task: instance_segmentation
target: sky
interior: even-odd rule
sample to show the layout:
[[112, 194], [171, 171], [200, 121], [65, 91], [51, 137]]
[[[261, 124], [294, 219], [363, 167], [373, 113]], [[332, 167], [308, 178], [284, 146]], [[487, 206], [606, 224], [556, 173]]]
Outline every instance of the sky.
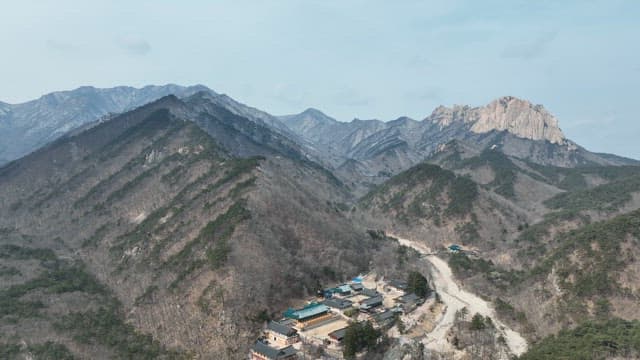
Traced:
[[376, 0], [174, 0], [16, 0], [3, 2], [0, 12], [0, 101], [16, 103], [34, 99], [46, 93], [89, 85], [99, 87], [176, 83], [183, 85], [202, 84], [240, 101], [276, 115], [296, 113], [313, 106], [342, 122], [353, 118], [391, 120], [403, 115], [422, 120], [438, 105], [466, 104], [478, 107], [504, 95], [516, 96], [544, 106], [557, 117], [566, 136], [593, 151], [608, 152], [640, 159], [640, 119], [636, 108], [640, 101], [640, 0], [527, 1], [515, 0], [380, 1]]

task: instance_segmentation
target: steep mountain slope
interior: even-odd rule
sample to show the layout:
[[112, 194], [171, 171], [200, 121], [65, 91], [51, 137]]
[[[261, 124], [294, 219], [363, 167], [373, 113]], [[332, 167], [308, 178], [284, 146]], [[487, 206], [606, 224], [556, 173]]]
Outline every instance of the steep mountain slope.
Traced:
[[2, 116], [6, 114], [10, 111], [10, 105], [6, 103], [0, 102], [0, 116]]
[[402, 237], [418, 239], [433, 249], [441, 249], [452, 243], [461, 244], [467, 252], [449, 255], [449, 263], [456, 274], [471, 289], [492, 300], [504, 320], [524, 332], [533, 341], [588, 319], [599, 320], [617, 317], [629, 320], [638, 319], [637, 315], [627, 310], [637, 306], [638, 292], [637, 218], [640, 207], [640, 166], [590, 166], [571, 168], [542, 165], [508, 156], [497, 149], [482, 149], [471, 143], [455, 140], [441, 147], [426, 163], [417, 165], [393, 177], [366, 195], [358, 205], [358, 220]]
[[359, 220], [371, 227], [378, 227], [392, 233], [414, 239], [420, 239], [427, 245], [434, 248], [439, 248], [447, 244], [457, 243], [494, 253], [500, 253], [506, 242], [514, 241], [506, 229], [514, 229], [533, 218], [535, 215], [466, 176], [458, 175], [439, 166], [425, 163], [417, 165], [393, 177], [373, 190], [360, 200], [358, 207]]
[[548, 359], [552, 357], [561, 358], [590, 359], [637, 359], [640, 355], [640, 342], [637, 337], [640, 332], [640, 321], [626, 321], [615, 319], [601, 323], [593, 322], [588, 322], [574, 329], [563, 330], [556, 336], [547, 338], [533, 348], [526, 354], [519, 359], [524, 360], [539, 360]]
[[[89, 358], [129, 357], [127, 351], [138, 352], [150, 358], [195, 355], [205, 358], [234, 359], [245, 352], [265, 316], [285, 309], [295, 299], [315, 292], [319, 285], [366, 270], [375, 250], [391, 245], [380, 242], [352, 224], [337, 207], [347, 196], [344, 188], [327, 171], [303, 158], [268, 127], [238, 116], [197, 94], [183, 101], [171, 96], [104, 122], [78, 134], [67, 136], [0, 170], [0, 245], [10, 254], [2, 256], [2, 299], [26, 310], [0, 316], [0, 344], [19, 344], [24, 341], [30, 349], [45, 346]], [[18, 254], [52, 250], [54, 257], [85, 270], [73, 270], [72, 287], [61, 289], [29, 285], [32, 278], [51, 276], [49, 265]], [[93, 299], [80, 307], [75, 299]], [[245, 157], [261, 153], [266, 157]]]
[[356, 119], [348, 123], [342, 123], [326, 115], [319, 110], [310, 108], [299, 114], [295, 115], [281, 116], [279, 118], [285, 125], [304, 138], [317, 145], [321, 151], [330, 151], [332, 155], [338, 155], [348, 153], [351, 148], [367, 137], [387, 127], [384, 122], [376, 120], [360, 120]]
[[[613, 318], [637, 319], [639, 268], [640, 169], [633, 160], [588, 152], [564, 138], [555, 118], [540, 106], [509, 97], [478, 108], [460, 106], [438, 108], [424, 121], [402, 118], [388, 122], [357, 120], [343, 124], [312, 108], [299, 115], [278, 118], [206, 89], [193, 88], [181, 96], [168, 96], [120, 115], [109, 115], [96, 122], [78, 114], [77, 127], [29, 155], [0, 168], [0, 356], [49, 356], [57, 358], [237, 358], [243, 356], [265, 320], [329, 283], [339, 282], [354, 274], [372, 270], [387, 277], [403, 276], [419, 257], [385, 236], [381, 230], [420, 242], [440, 252], [464, 287], [491, 301], [502, 320], [534, 342], [533, 354], [558, 345], [553, 339], [534, 344], [543, 337], [588, 319], [596, 321]], [[0, 119], [13, 117], [14, 105], [0, 104]], [[465, 252], [447, 255], [444, 246], [461, 243]], [[53, 107], [60, 111], [77, 101], [70, 96]], [[92, 113], [90, 105], [77, 111]], [[124, 107], [126, 95], [116, 103]]]
[[[617, 214], [640, 208], [640, 166], [589, 166], [570, 168], [543, 165], [506, 155], [498, 148], [489, 149], [478, 147], [476, 143], [454, 140], [442, 146], [422, 164], [417, 165], [374, 188], [360, 203], [367, 208], [373, 204], [372, 210], [380, 215], [388, 213], [390, 209], [396, 208], [386, 220], [395, 219], [393, 224], [410, 224], [406, 228], [415, 231], [421, 226], [414, 226], [425, 220], [424, 211], [418, 211], [417, 203], [437, 210], [436, 215], [441, 216], [444, 210], [441, 205], [449, 200], [432, 197], [427, 202], [419, 195], [430, 182], [430, 178], [424, 176], [428, 168], [433, 174], [450, 172], [476, 185], [477, 191], [470, 186], [457, 196], [464, 196], [464, 192], [477, 194], [470, 206], [485, 206], [475, 219], [491, 214], [486, 220], [488, 224], [493, 224], [493, 233], [481, 234], [482, 240], [495, 239], [513, 240], [519, 236], [515, 229], [530, 224], [547, 221], [549, 216], [562, 214], [575, 220], [578, 215], [582, 214], [594, 220], [605, 219]], [[432, 191], [442, 197], [447, 195], [445, 187], [440, 186]], [[429, 224], [425, 229], [440, 228], [441, 224]], [[497, 216], [501, 212], [506, 218]], [[372, 198], [379, 201], [371, 203]]]
[[[638, 301], [640, 277], [638, 260], [640, 239], [640, 211], [636, 210], [602, 221], [594, 222], [576, 230], [558, 233], [553, 239], [556, 245], [543, 256], [526, 276], [522, 285], [517, 288], [519, 293], [514, 298], [514, 303], [520, 305], [526, 302], [537, 301], [538, 311], [523, 307], [530, 321], [538, 325], [546, 323], [550, 325], [564, 327], [581, 322], [585, 319], [606, 319], [612, 316], [636, 320], [640, 318], [639, 313], [630, 309], [637, 306]], [[539, 308], [544, 308], [546, 316], [542, 317]]]

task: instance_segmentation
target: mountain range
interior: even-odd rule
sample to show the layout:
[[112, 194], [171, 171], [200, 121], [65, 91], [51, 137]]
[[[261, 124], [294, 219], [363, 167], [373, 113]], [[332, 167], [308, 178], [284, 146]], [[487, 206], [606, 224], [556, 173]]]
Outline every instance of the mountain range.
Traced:
[[498, 99], [485, 106], [475, 107], [456, 105], [451, 108], [440, 106], [421, 121], [403, 117], [387, 122], [376, 120], [354, 120], [350, 122], [340, 122], [315, 109], [308, 109], [297, 115], [273, 116], [265, 112], [245, 105], [201, 85], [185, 87], [170, 84], [162, 86], [148, 86], [143, 88], [119, 87], [108, 89], [82, 87], [75, 90], [50, 93], [36, 100], [14, 105], [0, 103], [0, 132], [7, 135], [0, 138], [0, 165], [25, 155], [73, 130], [82, 130], [121, 112], [135, 108], [169, 94], [185, 98], [200, 92], [200, 97], [208, 96], [210, 101], [232, 113], [263, 125], [295, 142], [304, 156], [323, 165], [360, 189], [359, 194], [366, 190], [359, 179], [368, 179], [364, 184], [380, 183], [391, 175], [421, 162], [451, 140], [463, 140], [480, 148], [497, 147], [506, 154], [548, 165], [567, 167], [594, 165], [614, 165], [637, 164], [637, 161], [613, 155], [592, 153], [565, 138], [556, 118], [540, 105], [509, 96]]
[[[412, 270], [424, 270], [419, 258], [384, 233], [414, 239], [434, 250], [455, 242], [473, 250], [474, 256], [459, 254], [444, 255], [456, 276], [469, 288], [491, 301], [502, 320], [524, 335], [535, 350], [554, 342], [550, 335], [585, 324], [585, 320], [636, 319], [640, 287], [639, 253], [640, 163], [633, 159], [590, 152], [565, 137], [556, 118], [543, 107], [514, 97], [502, 97], [485, 106], [439, 107], [420, 121], [404, 117], [392, 121], [362, 120], [341, 123], [313, 108], [296, 115], [274, 116], [201, 86], [183, 87], [168, 85], [159, 87], [98, 89], [85, 87], [17, 105], [0, 105], [0, 143], [0, 199], [0, 344], [13, 353], [48, 351], [83, 358], [173, 358], [242, 358], [266, 319], [272, 318], [328, 284], [342, 282], [356, 274], [373, 271], [388, 278], [400, 278]], [[406, 343], [389, 343], [377, 357], [386, 352], [419, 358]]]
[[46, 94], [38, 99], [19, 104], [0, 103], [0, 133], [4, 134], [0, 140], [0, 165], [21, 157], [51, 142], [73, 130], [81, 129], [107, 119], [116, 114], [133, 109], [168, 95], [174, 95], [181, 98], [190, 96], [200, 92], [209, 94], [211, 99], [231, 112], [249, 117], [261, 123], [266, 123], [286, 133], [287, 129], [271, 116], [258, 110], [245, 106], [222, 94], [218, 94], [202, 85], [198, 85], [186, 87], [169, 84], [161, 86], [149, 86], [138, 88], [124, 86], [105, 89], [101, 89], [87, 86], [69, 91], [63, 91]]

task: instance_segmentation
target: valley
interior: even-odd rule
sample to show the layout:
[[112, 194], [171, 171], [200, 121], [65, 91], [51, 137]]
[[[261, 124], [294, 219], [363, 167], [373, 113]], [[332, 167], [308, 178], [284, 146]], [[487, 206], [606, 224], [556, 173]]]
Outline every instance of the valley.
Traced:
[[[558, 349], [558, 341], [571, 341], [573, 329], [586, 329], [600, 337], [624, 327], [632, 340], [640, 296], [640, 216], [640, 167], [636, 160], [588, 151], [565, 137], [555, 117], [539, 105], [507, 96], [483, 106], [439, 107], [421, 121], [403, 118], [386, 122], [371, 120], [339, 122], [315, 109], [288, 116], [274, 116], [202, 87], [80, 90], [43, 97], [48, 100], [7, 107], [6, 117], [44, 112], [52, 129], [69, 129], [55, 138], [41, 137], [29, 149], [19, 147], [2, 154], [29, 154], [0, 166], [0, 305], [0, 354], [14, 360], [41, 353], [56, 354], [57, 358], [245, 359], [254, 349], [291, 357], [304, 354], [307, 358], [434, 359], [543, 359], [544, 348]], [[640, 350], [631, 339], [613, 350], [594, 344], [596, 350], [624, 356]], [[72, 121], [52, 115], [77, 103]], [[273, 331], [286, 333], [284, 342], [268, 343]], [[119, 106], [95, 107], [110, 98]], [[365, 273], [361, 289], [352, 278]]]

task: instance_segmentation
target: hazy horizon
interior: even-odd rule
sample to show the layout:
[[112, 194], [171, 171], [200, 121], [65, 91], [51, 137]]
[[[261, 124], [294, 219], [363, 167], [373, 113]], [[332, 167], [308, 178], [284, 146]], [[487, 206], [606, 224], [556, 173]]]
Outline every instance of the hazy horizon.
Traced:
[[0, 14], [0, 24], [3, 53], [0, 70], [4, 86], [0, 87], [0, 101], [11, 103], [27, 101], [53, 91], [68, 90], [84, 85], [104, 87], [175, 83], [183, 85], [202, 84], [249, 105], [277, 115], [296, 113], [312, 106], [343, 122], [356, 118], [389, 120], [404, 116], [422, 120], [438, 105], [466, 104], [478, 107], [507, 94], [543, 105], [558, 118], [565, 135], [590, 150], [640, 158], [640, 148], [634, 144], [640, 129], [634, 110], [640, 79], [640, 28], [635, 24], [640, 16], [640, 3], [629, 1], [577, 1], [557, 2], [499, 1], [409, 1], [398, 4], [379, 1], [310, 1], [303, 4], [292, 0], [275, 2], [253, 1], [190, 1], [177, 3], [150, 1], [129, 2], [64, 0], [55, 2], [24, 1], [7, 5]]

